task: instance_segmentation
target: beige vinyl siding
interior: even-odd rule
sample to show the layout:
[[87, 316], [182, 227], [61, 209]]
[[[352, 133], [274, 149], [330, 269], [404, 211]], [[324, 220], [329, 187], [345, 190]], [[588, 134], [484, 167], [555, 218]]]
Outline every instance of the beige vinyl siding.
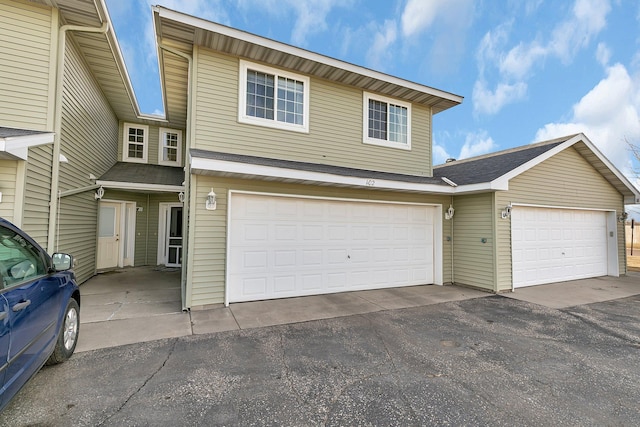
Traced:
[[[492, 291], [495, 291], [494, 257], [494, 247], [492, 213], [493, 205], [493, 195], [489, 193], [484, 193], [454, 197], [454, 204], [455, 212], [453, 222], [453, 274], [455, 283], [476, 287]], [[486, 239], [486, 243], [482, 243], [482, 239]]]
[[69, 253], [78, 261], [75, 271], [78, 282], [82, 283], [95, 275], [96, 269], [97, 215], [98, 204], [94, 197], [94, 191], [76, 194], [61, 198], [60, 203], [60, 211], [64, 214], [60, 215], [56, 231], [60, 230], [57, 245], [53, 251]]
[[[79, 51], [72, 41], [66, 45], [65, 69], [63, 85], [61, 147], [61, 153], [68, 159], [68, 163], [61, 163], [59, 173], [59, 187], [61, 192], [79, 189], [89, 186], [93, 183], [89, 178], [90, 173], [98, 177], [108, 170], [117, 160], [118, 120], [82, 58]], [[60, 211], [59, 224], [56, 228], [56, 241], [54, 246], [60, 251], [72, 254], [78, 261], [76, 272], [79, 281], [83, 282], [95, 274], [96, 249], [97, 211], [98, 202], [94, 198], [95, 190], [88, 190], [82, 193], [62, 198], [60, 202]]]
[[[496, 227], [498, 254], [498, 291], [511, 290], [511, 220], [500, 220], [500, 213], [507, 204], [514, 203], [573, 208], [601, 209], [622, 212], [624, 208], [623, 196], [600, 175], [572, 146], [511, 180], [509, 184], [509, 191], [496, 193], [495, 203]], [[619, 269], [622, 274], [626, 272], [623, 223], [618, 223], [618, 248]]]
[[16, 185], [18, 169], [18, 160], [0, 160], [0, 191], [2, 194], [2, 199], [0, 203], [0, 217], [1, 217], [15, 223], [14, 212], [16, 192]]
[[45, 146], [31, 147], [28, 151], [28, 158], [25, 185], [25, 199], [24, 204], [22, 228], [29, 234], [43, 247], [47, 248], [49, 215], [49, 207], [51, 183], [53, 149], [52, 145], [43, 145]]
[[[224, 178], [215, 178], [199, 175], [192, 175], [192, 189], [191, 222], [190, 227], [193, 231], [189, 238], [189, 258], [187, 299], [185, 303], [189, 307], [200, 307], [224, 302], [225, 279], [228, 194], [229, 190], [247, 191], [337, 198], [437, 204], [448, 207], [451, 198], [447, 196], [429, 196], [414, 194], [384, 192], [371, 190], [343, 189], [293, 184], [274, 183]], [[449, 230], [448, 221], [443, 221], [443, 282], [449, 282], [451, 273], [450, 259], [451, 245], [446, 240]], [[204, 201], [212, 187], [217, 195], [217, 211], [207, 211], [204, 207]]]
[[55, 21], [52, 9], [23, 2], [0, 0], [0, 82], [0, 114], [3, 126], [39, 130], [50, 130], [52, 123], [49, 108], [51, 100], [53, 80], [51, 65], [56, 59], [52, 57], [52, 46], [56, 44], [52, 39], [52, 26]]
[[363, 94], [362, 90], [314, 78], [310, 80], [310, 102], [309, 133], [305, 133], [276, 129], [250, 124], [238, 123], [239, 61], [236, 57], [227, 56], [203, 49], [199, 49], [196, 56], [197, 78], [194, 89], [197, 93], [195, 109], [195, 148], [239, 154], [356, 168], [424, 176], [431, 176], [431, 109], [417, 105], [412, 105], [412, 147], [411, 151], [363, 144]]

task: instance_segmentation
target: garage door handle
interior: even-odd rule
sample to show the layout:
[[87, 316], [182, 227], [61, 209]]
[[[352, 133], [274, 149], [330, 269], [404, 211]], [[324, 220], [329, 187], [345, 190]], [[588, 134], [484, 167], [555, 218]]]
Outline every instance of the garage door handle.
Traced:
[[24, 309], [30, 305], [32, 301], [28, 300], [23, 302], [15, 304], [12, 308], [13, 312], [17, 312]]
[[0, 320], [5, 320], [3, 319], [7, 318], [7, 312], [5, 311], [1, 312], [0, 313]]

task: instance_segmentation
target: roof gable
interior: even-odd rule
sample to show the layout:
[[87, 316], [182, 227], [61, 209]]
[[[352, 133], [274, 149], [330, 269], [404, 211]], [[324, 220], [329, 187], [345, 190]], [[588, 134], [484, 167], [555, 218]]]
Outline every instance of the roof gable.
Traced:
[[509, 180], [519, 175], [569, 147], [574, 147], [588, 162], [595, 169], [618, 191], [624, 195], [626, 205], [640, 203], [640, 192], [630, 182], [593, 144], [584, 134], [577, 134], [486, 155], [448, 163], [434, 167], [434, 177], [450, 180], [458, 186], [457, 192], [462, 192], [496, 190], [508, 190]]

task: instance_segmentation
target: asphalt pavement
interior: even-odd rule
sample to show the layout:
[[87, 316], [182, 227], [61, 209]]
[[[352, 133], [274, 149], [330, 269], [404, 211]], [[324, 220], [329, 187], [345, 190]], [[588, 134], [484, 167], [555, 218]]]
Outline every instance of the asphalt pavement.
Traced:
[[418, 425], [565, 426], [640, 425], [640, 296], [558, 309], [497, 295], [482, 298], [283, 325], [179, 337], [77, 353], [65, 364], [45, 368], [27, 384], [0, 416], [0, 426], [82, 426], [345, 425]]

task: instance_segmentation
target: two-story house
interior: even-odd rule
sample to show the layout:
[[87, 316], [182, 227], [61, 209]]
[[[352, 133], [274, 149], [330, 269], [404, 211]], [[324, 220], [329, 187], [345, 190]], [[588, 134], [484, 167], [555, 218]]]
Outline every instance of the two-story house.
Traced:
[[582, 134], [434, 167], [432, 163], [432, 121], [437, 114], [461, 103], [463, 97], [160, 7], [153, 7], [165, 117], [141, 115], [103, 0], [0, 0], [0, 138], [0, 213], [27, 230], [44, 246], [73, 253], [79, 259], [78, 276], [82, 282], [102, 270], [128, 266], [159, 265], [182, 268], [183, 308], [196, 309], [234, 302], [412, 285], [457, 283], [497, 292], [528, 285], [626, 272], [622, 215], [625, 203], [638, 203], [640, 194]]
[[187, 118], [188, 173], [185, 302], [191, 308], [212, 304], [422, 284], [459, 283], [497, 292], [529, 285], [626, 272], [622, 222], [624, 204], [640, 202], [637, 189], [581, 134], [432, 168], [432, 121], [435, 115], [462, 102], [460, 96], [401, 79], [161, 7], [153, 7], [168, 118], [175, 114]]

